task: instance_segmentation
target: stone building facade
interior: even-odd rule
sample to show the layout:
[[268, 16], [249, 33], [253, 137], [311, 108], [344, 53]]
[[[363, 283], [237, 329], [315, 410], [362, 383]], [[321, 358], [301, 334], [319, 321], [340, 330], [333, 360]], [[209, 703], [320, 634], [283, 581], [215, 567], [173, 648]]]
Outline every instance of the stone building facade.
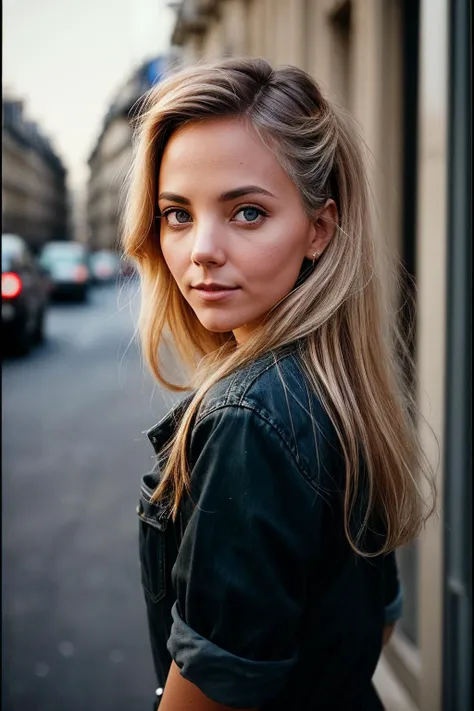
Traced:
[[36, 124], [25, 119], [22, 101], [4, 99], [2, 103], [3, 113], [2, 138], [2, 232], [16, 234], [25, 238], [34, 251], [38, 251], [45, 242], [52, 240], [64, 240], [72, 237], [69, 220], [68, 197], [66, 169], [46, 138], [41, 134]]
[[132, 159], [132, 131], [131, 118], [134, 106], [139, 99], [159, 78], [166, 68], [167, 62], [166, 58], [159, 57], [142, 65], [129, 79], [118, 93], [105, 118], [101, 132], [88, 161], [90, 172], [87, 195], [87, 210], [88, 232], [87, 240], [92, 250], [118, 248], [120, 214], [124, 198], [124, 184]]

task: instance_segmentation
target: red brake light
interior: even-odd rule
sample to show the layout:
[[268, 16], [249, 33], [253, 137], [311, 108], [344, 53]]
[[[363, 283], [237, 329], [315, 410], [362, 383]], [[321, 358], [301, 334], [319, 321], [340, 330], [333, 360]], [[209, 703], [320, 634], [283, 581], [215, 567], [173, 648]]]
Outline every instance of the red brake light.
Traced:
[[88, 279], [89, 273], [87, 267], [84, 265], [78, 265], [75, 271], [75, 278], [77, 282], [84, 282]]
[[22, 283], [20, 277], [15, 273], [12, 272], [2, 273], [2, 298], [13, 298], [17, 297], [20, 293], [22, 289]]

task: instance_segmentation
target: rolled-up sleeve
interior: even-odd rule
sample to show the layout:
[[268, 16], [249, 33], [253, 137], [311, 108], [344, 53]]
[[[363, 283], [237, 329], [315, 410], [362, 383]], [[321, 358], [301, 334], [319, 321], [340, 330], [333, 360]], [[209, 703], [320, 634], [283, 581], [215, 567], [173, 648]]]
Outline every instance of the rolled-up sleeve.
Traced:
[[320, 549], [320, 497], [301, 472], [293, 453], [267, 418], [249, 408], [226, 406], [207, 415], [194, 429], [191, 444], [193, 512], [185, 531], [173, 573], [177, 599], [173, 609], [173, 623], [167, 647], [183, 676], [196, 685], [211, 699], [229, 706], [253, 708], [279, 695], [298, 659], [298, 640], [309, 570]]

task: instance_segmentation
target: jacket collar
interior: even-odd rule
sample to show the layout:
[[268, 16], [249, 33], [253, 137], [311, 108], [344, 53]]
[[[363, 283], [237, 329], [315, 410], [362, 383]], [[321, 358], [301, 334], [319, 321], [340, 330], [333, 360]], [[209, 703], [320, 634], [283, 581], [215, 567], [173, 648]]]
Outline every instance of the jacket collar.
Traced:
[[171, 438], [179, 424], [183, 416], [195, 393], [191, 392], [173, 406], [171, 410], [156, 424], [145, 433], [152, 444], [156, 455], [160, 452], [163, 447]]

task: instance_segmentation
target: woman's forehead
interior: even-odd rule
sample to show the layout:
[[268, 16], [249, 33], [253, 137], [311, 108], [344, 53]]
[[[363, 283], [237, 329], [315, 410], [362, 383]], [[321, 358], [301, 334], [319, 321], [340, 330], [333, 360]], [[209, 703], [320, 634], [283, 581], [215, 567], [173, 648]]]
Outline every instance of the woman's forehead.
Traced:
[[177, 192], [186, 188], [198, 189], [206, 184], [215, 183], [221, 191], [243, 184], [257, 184], [271, 192], [284, 188], [289, 179], [281, 167], [274, 153], [264, 144], [248, 122], [236, 118], [208, 119], [207, 120], [190, 124], [178, 130], [169, 140], [164, 151], [159, 172], [159, 192], [163, 190]]

